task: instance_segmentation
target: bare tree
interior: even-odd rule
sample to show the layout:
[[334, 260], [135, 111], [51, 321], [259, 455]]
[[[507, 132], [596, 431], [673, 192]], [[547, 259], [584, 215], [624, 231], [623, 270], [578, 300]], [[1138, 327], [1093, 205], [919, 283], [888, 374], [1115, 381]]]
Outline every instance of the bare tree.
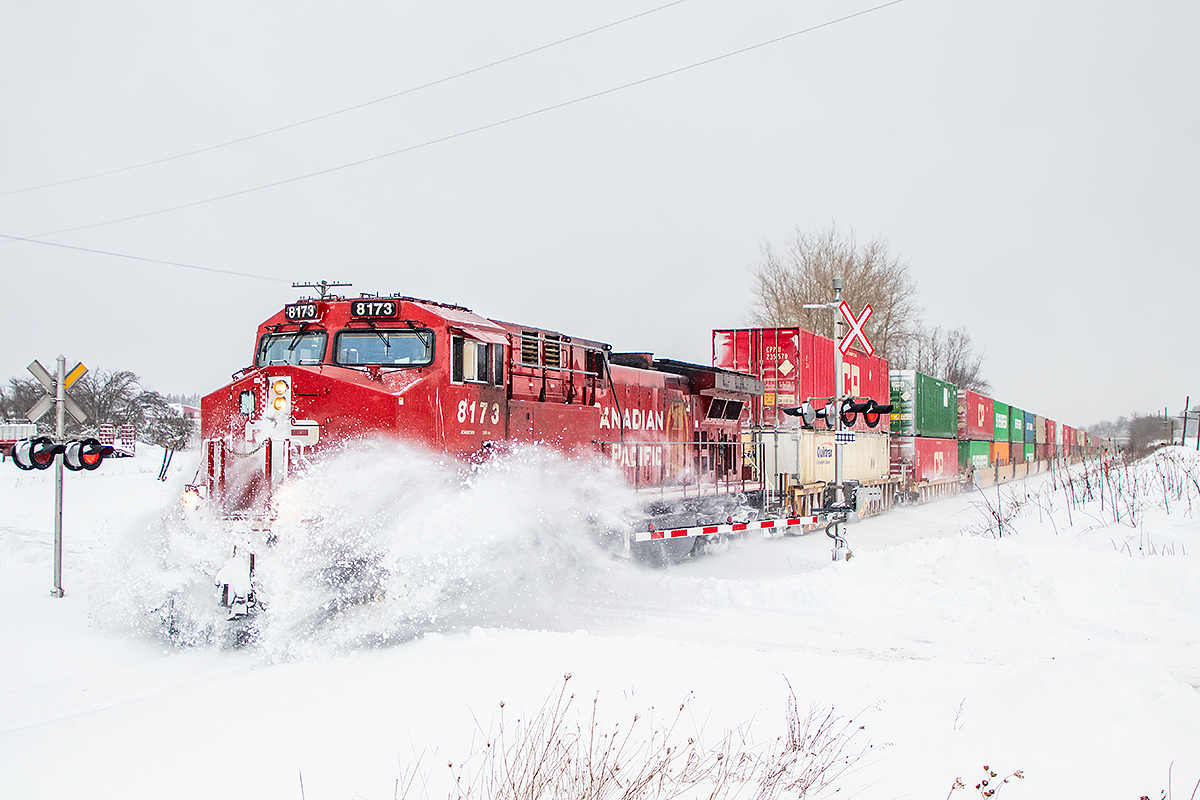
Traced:
[[27, 413], [41, 397], [45, 393], [40, 384], [33, 380], [25, 380], [12, 378], [7, 388], [0, 385], [0, 421], [27, 422]]
[[869, 302], [874, 312], [863, 328], [881, 356], [887, 359], [906, 347], [917, 324], [918, 310], [914, 303], [915, 285], [910, 276], [908, 263], [891, 254], [887, 243], [879, 236], [860, 246], [853, 231], [842, 232], [833, 223], [828, 229], [816, 231], [795, 230], [779, 250], [768, 243], [762, 245], [762, 258], [752, 269], [755, 285], [755, 304], [751, 311], [752, 324], [768, 327], [798, 326], [827, 337], [833, 337], [833, 317], [828, 311], [804, 309], [803, 305], [829, 301], [832, 296], [832, 278], [844, 278], [843, 296], [857, 314]]
[[906, 346], [898, 349], [890, 360], [892, 368], [913, 369], [954, 384], [961, 389], [967, 389], [985, 394], [991, 391], [990, 383], [982, 377], [981, 370], [984, 355], [974, 353], [971, 339], [965, 327], [944, 331], [939, 325], [928, 329], [918, 323]]
[[1127, 452], [1131, 458], [1140, 458], [1155, 447], [1174, 442], [1174, 428], [1172, 419], [1162, 416], [1139, 416], [1135, 415], [1129, 424], [1129, 447]]

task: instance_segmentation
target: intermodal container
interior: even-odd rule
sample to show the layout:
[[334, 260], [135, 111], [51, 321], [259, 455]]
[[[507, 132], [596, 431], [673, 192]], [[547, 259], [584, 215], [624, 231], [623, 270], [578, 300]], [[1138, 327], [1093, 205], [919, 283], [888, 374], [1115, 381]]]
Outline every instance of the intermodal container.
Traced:
[[[834, 464], [835, 444], [833, 431], [813, 430], [767, 432], [763, 435], [765, 472], [769, 475], [784, 473], [792, 475], [793, 481], [802, 484], [834, 480]], [[843, 445], [842, 457], [843, 478], [868, 481], [886, 478], [890, 470], [889, 437], [886, 430], [881, 433], [856, 433], [855, 443]]]
[[1054, 446], [1049, 444], [1042, 443], [1034, 444], [1035, 450], [1035, 458], [1039, 461], [1047, 461], [1051, 460], [1055, 457]]
[[1006, 441], [995, 441], [990, 444], [989, 454], [990, 462], [1001, 466], [1005, 466], [1011, 463], [1011, 457], [1010, 442]]
[[1061, 443], [1060, 433], [1056, 422], [1048, 419], [1045, 422], [1045, 439], [1044, 443], [1052, 447], [1057, 448]]
[[[1038, 445], [1045, 445], [1047, 442], [1046, 436], [1047, 428], [1047, 419], [1037, 414], [1034, 418], [1034, 437], [1033, 441]], [[1038, 460], [1041, 460], [1041, 452], [1038, 450]]]
[[1009, 429], [1010, 417], [1009, 405], [997, 401], [993, 402], [994, 415], [993, 440], [999, 442], [1008, 442], [1010, 439]]
[[[782, 413], [781, 409], [794, 408], [807, 399], [819, 407], [835, 394], [834, 340], [794, 327], [713, 330], [713, 365], [751, 375], [764, 381], [764, 395], [751, 401], [751, 425], [771, 427], [794, 427], [798, 418]], [[843, 395], [860, 399], [870, 398], [881, 404], [887, 404], [890, 395], [889, 372], [886, 360], [851, 348], [843, 358]], [[852, 428], [865, 431], [872, 430], [861, 413]], [[877, 430], [888, 431], [885, 418]]]
[[1024, 440], [1026, 444], [1031, 445], [1035, 443], [1036, 439], [1035, 435], [1036, 421], [1036, 417], [1032, 413], [1024, 412], [1024, 424], [1025, 428], [1024, 435]]
[[955, 385], [912, 370], [891, 370], [890, 375], [890, 396], [892, 405], [891, 428], [893, 435], [914, 436], [954, 439], [957, 434], [957, 390]]
[[1010, 406], [1009, 412], [1010, 422], [1010, 441], [1016, 443], [1024, 443], [1025, 437], [1024, 412], [1014, 407]]
[[916, 481], [931, 481], [955, 476], [958, 472], [957, 454], [958, 444], [957, 439], [916, 436], [891, 436], [891, 449], [892, 475], [899, 475], [902, 471]]
[[979, 471], [988, 469], [991, 465], [991, 442], [976, 440], [958, 440], [958, 459], [960, 470], [965, 471], [969, 468]]
[[994, 405], [992, 399], [976, 392], [959, 389], [958, 394], [958, 439], [963, 440], [974, 440], [989, 441], [993, 439], [994, 427]]

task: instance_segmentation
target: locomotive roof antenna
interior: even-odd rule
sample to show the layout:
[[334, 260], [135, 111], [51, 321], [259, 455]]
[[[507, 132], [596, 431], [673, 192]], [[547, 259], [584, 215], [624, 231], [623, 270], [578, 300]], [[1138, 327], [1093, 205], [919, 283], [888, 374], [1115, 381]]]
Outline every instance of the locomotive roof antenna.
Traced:
[[316, 283], [304, 283], [292, 282], [292, 288], [311, 288], [319, 291], [319, 295], [318, 299], [323, 300], [326, 298], [328, 289], [335, 288], [350, 287], [354, 284], [348, 283], [332, 283], [324, 281]]

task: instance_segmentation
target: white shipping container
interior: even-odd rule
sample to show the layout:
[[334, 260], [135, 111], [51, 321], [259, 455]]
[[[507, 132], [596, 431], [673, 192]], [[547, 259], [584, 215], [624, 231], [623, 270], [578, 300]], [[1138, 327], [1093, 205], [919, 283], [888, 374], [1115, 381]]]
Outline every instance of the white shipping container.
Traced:
[[[769, 477], [782, 472], [791, 475], [793, 483], [834, 482], [834, 432], [829, 430], [792, 429], [764, 433], [762, 437], [765, 453], [765, 472]], [[855, 431], [855, 443], [842, 446], [843, 478], [863, 481], [885, 479], [889, 476], [890, 466], [889, 439], [887, 434]]]

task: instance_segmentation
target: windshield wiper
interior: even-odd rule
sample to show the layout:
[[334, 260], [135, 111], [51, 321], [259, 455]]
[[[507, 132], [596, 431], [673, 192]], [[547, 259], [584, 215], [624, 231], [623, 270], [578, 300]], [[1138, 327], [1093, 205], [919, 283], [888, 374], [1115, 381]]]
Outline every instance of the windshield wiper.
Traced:
[[385, 345], [385, 350], [390, 347], [390, 341], [376, 326], [369, 318], [364, 320], [367, 324], [376, 334]]
[[292, 339], [287, 349], [290, 354], [297, 346], [301, 338], [305, 332], [305, 329], [308, 323], [302, 323], [299, 329]]

